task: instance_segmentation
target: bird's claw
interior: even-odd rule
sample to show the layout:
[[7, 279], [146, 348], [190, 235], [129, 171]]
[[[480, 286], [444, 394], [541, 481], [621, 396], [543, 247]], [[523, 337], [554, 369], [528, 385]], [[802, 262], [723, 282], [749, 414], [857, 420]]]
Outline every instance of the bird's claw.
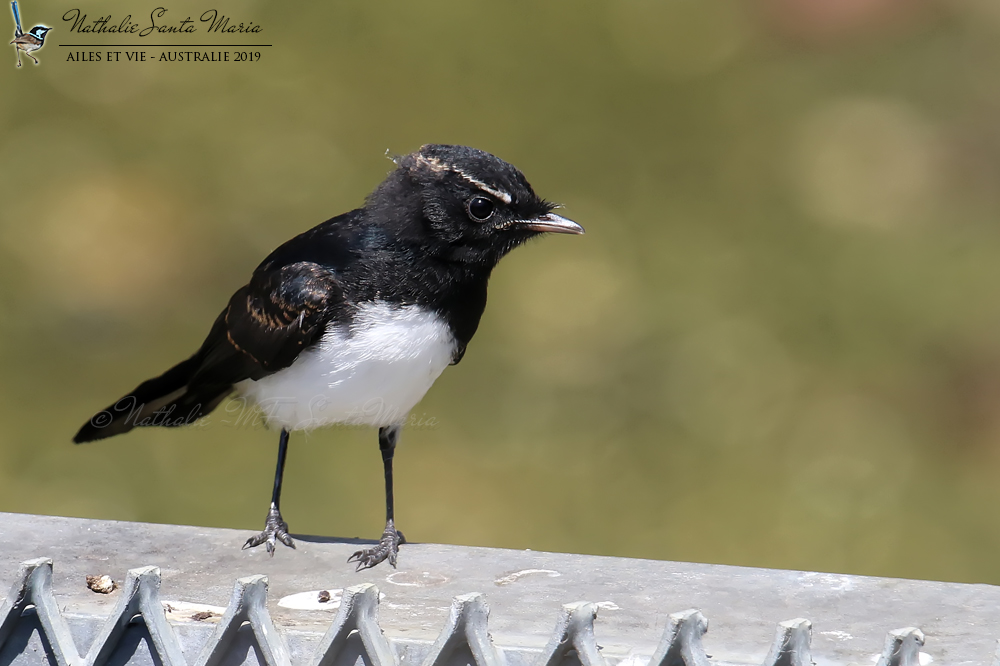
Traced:
[[357, 562], [356, 571], [372, 568], [386, 559], [392, 567], [396, 568], [399, 545], [406, 543], [402, 532], [395, 529], [393, 521], [389, 520], [387, 524], [379, 543], [372, 547], [357, 551], [349, 557], [348, 562]]
[[283, 519], [278, 509], [273, 504], [267, 516], [265, 528], [262, 532], [249, 538], [244, 545], [242, 549], [252, 548], [264, 544], [269, 555], [273, 557], [277, 540], [286, 546], [295, 549], [295, 544], [288, 532], [288, 525]]

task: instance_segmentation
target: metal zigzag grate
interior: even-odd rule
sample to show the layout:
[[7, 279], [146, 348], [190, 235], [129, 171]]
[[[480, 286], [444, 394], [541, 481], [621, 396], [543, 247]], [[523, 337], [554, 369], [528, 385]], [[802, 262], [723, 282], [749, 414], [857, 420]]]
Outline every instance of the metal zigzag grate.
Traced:
[[[189, 666], [174, 628], [168, 621], [160, 596], [160, 571], [155, 566], [129, 570], [116, 605], [85, 655], [80, 653], [68, 624], [57, 605], [52, 588], [52, 559], [41, 558], [23, 562], [9, 594], [0, 609], [0, 652], [4, 648], [22, 617], [33, 608], [48, 646], [48, 661], [58, 666], [106, 666], [130, 624], [142, 621], [148, 631], [155, 662], [164, 666]], [[309, 666], [334, 666], [354, 638], [363, 663], [370, 666], [401, 666], [405, 662], [427, 666], [454, 664], [457, 652], [467, 651], [474, 666], [506, 666], [517, 648], [496, 646], [488, 630], [489, 610], [483, 594], [464, 594], [454, 599], [447, 621], [435, 642], [417, 660], [400, 658], [378, 623], [379, 590], [372, 583], [345, 588], [337, 615], [309, 659]], [[220, 666], [237, 663], [228, 657], [239, 629], [248, 626], [257, 641], [258, 659], [269, 666], [291, 666], [292, 658], [285, 637], [274, 624], [266, 606], [268, 582], [262, 575], [237, 579], [228, 607], [209, 638], [200, 648], [190, 666]], [[576, 662], [584, 666], [609, 666], [595, 635], [596, 604], [581, 602], [564, 605], [547, 645], [527, 663], [537, 666], [555, 666]], [[701, 643], [709, 624], [697, 609], [671, 614], [667, 628], [646, 666], [713, 666]], [[780, 623], [769, 651], [761, 666], [812, 666], [810, 621], [799, 618]], [[920, 652], [925, 636], [917, 627], [889, 632], [876, 666], [921, 666]]]

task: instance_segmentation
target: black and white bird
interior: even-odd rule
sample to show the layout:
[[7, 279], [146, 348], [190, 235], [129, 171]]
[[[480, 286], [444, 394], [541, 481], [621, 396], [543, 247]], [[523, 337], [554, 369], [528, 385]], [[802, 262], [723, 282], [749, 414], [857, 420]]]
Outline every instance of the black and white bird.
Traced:
[[236, 291], [195, 354], [158, 377], [145, 382], [84, 424], [73, 440], [78, 444], [121, 434], [137, 426], [176, 426], [194, 422], [236, 392], [260, 406], [269, 426], [280, 430], [278, 458], [271, 504], [264, 531], [249, 538], [243, 548], [264, 544], [273, 556], [276, 541], [295, 548], [279, 509], [282, 478], [290, 432], [334, 424], [377, 426], [385, 476], [386, 526], [379, 543], [350, 557], [360, 571], [387, 559], [394, 567], [402, 537], [394, 524], [392, 462], [402, 423], [448, 364], [459, 363], [479, 324], [487, 299], [487, 284], [494, 266], [512, 249], [545, 232], [583, 234], [582, 226], [553, 212], [556, 206], [537, 196], [519, 169], [488, 153], [464, 146], [425, 145], [417, 152], [395, 159], [397, 166], [368, 197], [364, 206], [322, 223], [279, 246], [255, 269], [248, 284]]

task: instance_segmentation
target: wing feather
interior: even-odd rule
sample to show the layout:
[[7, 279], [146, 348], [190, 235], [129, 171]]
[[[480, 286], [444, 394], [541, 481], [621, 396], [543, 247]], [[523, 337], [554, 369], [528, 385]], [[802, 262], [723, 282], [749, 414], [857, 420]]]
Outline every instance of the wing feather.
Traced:
[[314, 262], [298, 262], [274, 269], [264, 266], [255, 273], [249, 284], [235, 293], [205, 342], [203, 366], [195, 373], [194, 382], [221, 373], [230, 384], [247, 379], [258, 379], [289, 366], [303, 349], [315, 343], [324, 333], [328, 321], [347, 311], [348, 306], [341, 286], [334, 272]]

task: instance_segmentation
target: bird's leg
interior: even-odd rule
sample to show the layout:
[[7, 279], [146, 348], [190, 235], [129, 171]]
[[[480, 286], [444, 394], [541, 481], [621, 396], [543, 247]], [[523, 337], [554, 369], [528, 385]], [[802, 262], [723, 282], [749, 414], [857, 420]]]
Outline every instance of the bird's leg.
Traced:
[[357, 571], [373, 567], [383, 561], [387, 559], [392, 567], [396, 566], [399, 545], [406, 543], [403, 534], [396, 529], [394, 523], [394, 516], [392, 462], [395, 448], [401, 426], [388, 426], [379, 429], [379, 446], [384, 466], [386, 507], [386, 526], [380, 541], [376, 546], [357, 551], [349, 558], [348, 562], [357, 562]]
[[278, 456], [271, 505], [266, 521], [264, 530], [260, 533], [249, 538], [242, 549], [254, 547], [265, 544], [268, 553], [273, 557], [276, 541], [279, 541], [288, 547], [295, 548], [294, 542], [288, 533], [288, 525], [282, 518], [279, 507], [283, 473], [286, 459], [289, 435], [288, 430], [283, 429], [280, 435]]
[[25, 54], [33, 60], [36, 65], [39, 64], [36, 58], [26, 51]]
[[21, 67], [22, 65], [20, 58], [21, 49], [15, 47], [15, 49], [17, 56], [17, 67]]

